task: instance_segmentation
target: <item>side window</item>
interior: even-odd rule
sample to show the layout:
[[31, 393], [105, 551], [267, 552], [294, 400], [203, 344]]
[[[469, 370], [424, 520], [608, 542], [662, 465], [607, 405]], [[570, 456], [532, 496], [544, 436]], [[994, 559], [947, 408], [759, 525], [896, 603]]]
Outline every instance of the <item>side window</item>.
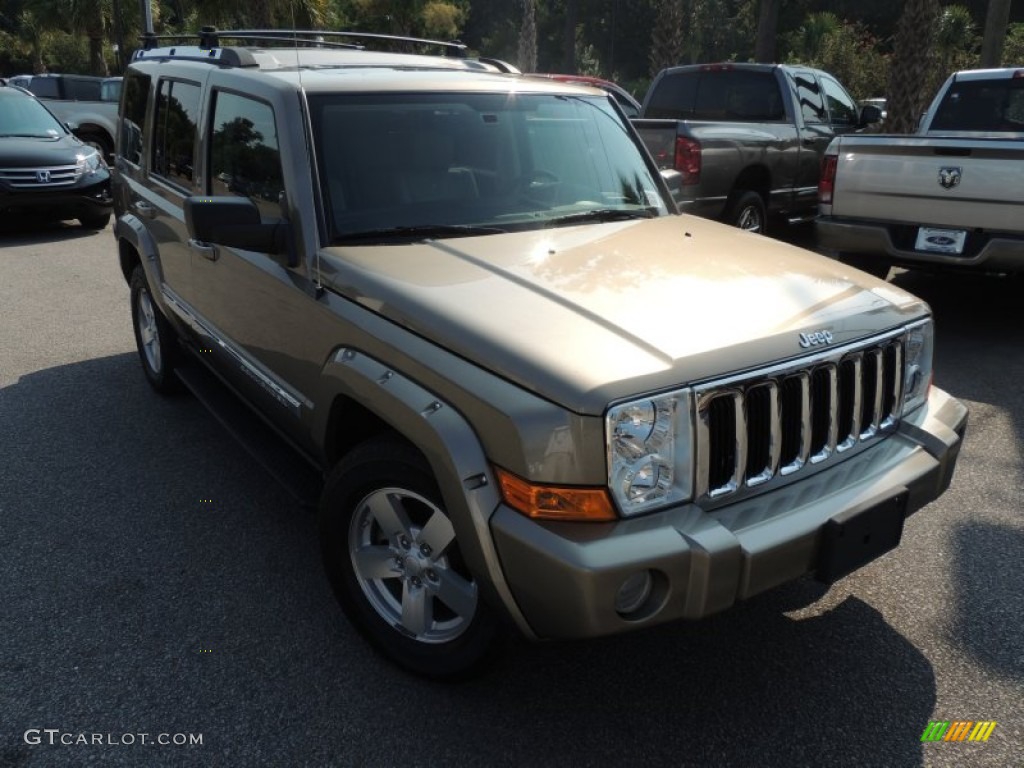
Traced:
[[151, 163], [151, 172], [180, 187], [190, 188], [193, 175], [194, 154], [199, 108], [199, 85], [180, 81], [162, 80], [159, 85], [154, 120], [154, 136]]
[[141, 164], [143, 156], [142, 129], [144, 124], [151, 83], [150, 76], [135, 72], [129, 72], [125, 77], [123, 85], [123, 95], [119, 131], [119, 155], [135, 165]]
[[244, 196], [250, 198], [258, 207], [264, 218], [280, 218], [279, 199], [284, 190], [283, 176], [274, 114], [270, 106], [254, 99], [219, 90], [215, 95], [211, 127], [209, 186], [211, 194]]
[[793, 77], [804, 123], [809, 124], [820, 124], [829, 122], [822, 93], [818, 84], [813, 75], [807, 72], [796, 72]]
[[39, 98], [59, 99], [59, 83], [55, 78], [33, 77], [29, 82], [27, 86], [29, 90]]
[[81, 100], [100, 101], [100, 87], [101, 83], [100, 79], [78, 78], [69, 77], [65, 79], [65, 98], [72, 100]]
[[859, 111], [851, 98], [837, 81], [827, 76], [821, 76], [820, 80], [827, 102], [833, 125], [854, 126], [859, 122]]

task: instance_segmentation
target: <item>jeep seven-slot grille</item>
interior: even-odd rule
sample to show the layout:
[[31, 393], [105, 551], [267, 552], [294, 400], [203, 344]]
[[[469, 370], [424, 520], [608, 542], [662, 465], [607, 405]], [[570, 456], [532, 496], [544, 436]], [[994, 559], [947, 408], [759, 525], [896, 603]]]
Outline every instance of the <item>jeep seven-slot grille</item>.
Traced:
[[896, 428], [900, 416], [903, 372], [903, 337], [898, 335], [852, 350], [843, 350], [787, 365], [754, 372], [736, 380], [714, 383], [697, 388], [697, 466], [696, 491], [698, 500], [716, 500], [801, 472], [839, 456]]
[[82, 173], [81, 168], [75, 165], [40, 168], [6, 168], [0, 169], [0, 181], [11, 187], [24, 189], [31, 188], [49, 188], [73, 185]]

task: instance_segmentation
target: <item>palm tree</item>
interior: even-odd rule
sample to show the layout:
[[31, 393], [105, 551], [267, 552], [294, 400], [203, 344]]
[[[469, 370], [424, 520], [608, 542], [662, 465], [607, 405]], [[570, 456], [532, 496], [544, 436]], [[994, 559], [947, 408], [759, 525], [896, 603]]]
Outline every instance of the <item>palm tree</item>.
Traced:
[[755, 48], [755, 62], [773, 62], [776, 58], [776, 45], [778, 18], [782, 0], [760, 0], [759, 16]]
[[897, 25], [887, 98], [886, 130], [895, 133], [911, 133], [915, 131], [921, 113], [931, 95], [924, 86], [929, 82], [936, 26], [939, 14], [939, 0], [907, 0]]
[[652, 42], [649, 55], [650, 71], [652, 77], [663, 69], [679, 63], [686, 43], [684, 31], [684, 10], [679, 0], [660, 0], [657, 6], [657, 14], [652, 34]]
[[534, 72], [537, 68], [537, 34], [535, 10], [535, 0], [520, 0], [523, 11], [523, 19], [518, 42], [518, 65], [523, 72]]
[[982, 46], [980, 66], [986, 68], [999, 66], [1008, 24], [1011, 0], [989, 0]]

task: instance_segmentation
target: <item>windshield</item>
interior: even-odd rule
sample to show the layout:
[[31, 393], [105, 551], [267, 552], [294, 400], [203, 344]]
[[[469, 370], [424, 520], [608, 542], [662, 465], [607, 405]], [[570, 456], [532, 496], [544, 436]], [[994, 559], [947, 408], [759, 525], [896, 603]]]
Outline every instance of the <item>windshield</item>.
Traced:
[[665, 214], [667, 210], [656, 180], [620, 118], [606, 98], [548, 94], [433, 93], [311, 96], [310, 101], [324, 196], [333, 242], [362, 237], [386, 239], [387, 235], [435, 237], [497, 232]]
[[0, 101], [0, 137], [22, 136], [26, 137], [57, 138], [65, 133], [59, 122], [35, 99], [22, 93], [7, 93]]

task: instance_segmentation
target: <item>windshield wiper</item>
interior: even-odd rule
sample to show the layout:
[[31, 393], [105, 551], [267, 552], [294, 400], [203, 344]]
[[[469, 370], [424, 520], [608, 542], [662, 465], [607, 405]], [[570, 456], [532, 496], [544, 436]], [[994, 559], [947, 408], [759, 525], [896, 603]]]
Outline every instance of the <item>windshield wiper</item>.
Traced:
[[429, 225], [403, 226], [376, 229], [342, 234], [335, 238], [335, 242], [346, 242], [352, 240], [391, 238], [404, 238], [408, 237], [423, 239], [498, 234], [506, 232], [504, 228], [469, 225], [451, 225], [431, 224]]
[[555, 226], [568, 225], [592, 221], [605, 222], [652, 218], [656, 216], [654, 208], [638, 208], [630, 209], [609, 208], [605, 209], [596, 209], [569, 214], [549, 219], [547, 224]]

